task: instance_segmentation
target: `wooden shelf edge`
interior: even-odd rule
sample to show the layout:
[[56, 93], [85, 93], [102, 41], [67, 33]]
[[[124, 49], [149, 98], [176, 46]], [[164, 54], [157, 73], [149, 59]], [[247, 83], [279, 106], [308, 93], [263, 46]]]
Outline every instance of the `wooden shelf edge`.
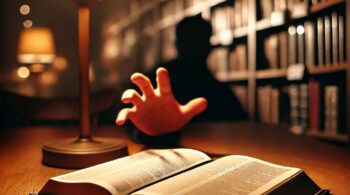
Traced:
[[[291, 21], [297, 20], [305, 17], [306, 16], [302, 16], [300, 17], [290, 18], [285, 22], [281, 24], [273, 25], [271, 24], [270, 19], [271, 18], [264, 18], [256, 22], [256, 31], [268, 30], [268, 29], [285, 25], [289, 23]], [[309, 7], [309, 13], [313, 14], [319, 12], [323, 10], [340, 4], [345, 2], [345, 0], [333, 0], [331, 1], [326, 1], [318, 3]]]
[[345, 2], [345, 0], [333, 0], [331, 1], [324, 1], [311, 6], [310, 9], [310, 13], [315, 13], [323, 10], [330, 7], [340, 4]]
[[260, 70], [256, 71], [256, 79], [266, 79], [281, 78], [286, 77], [286, 69], [270, 69], [266, 70]]
[[336, 64], [321, 66], [312, 66], [308, 67], [308, 70], [311, 75], [325, 74], [329, 73], [333, 73], [338, 72], [345, 71], [347, 70], [347, 66], [346, 63], [338, 63], [340, 64]]
[[230, 72], [226, 72], [228, 73], [220, 72], [216, 73], [216, 77], [219, 81], [224, 82], [228, 82], [243, 81], [247, 81], [248, 79], [248, 72], [246, 71], [234, 71]]
[[327, 134], [323, 132], [315, 131], [307, 131], [306, 135], [307, 134], [309, 136], [321, 139], [330, 141], [334, 141], [344, 143], [348, 143], [349, 139], [348, 135], [346, 134], [341, 134], [333, 135]]

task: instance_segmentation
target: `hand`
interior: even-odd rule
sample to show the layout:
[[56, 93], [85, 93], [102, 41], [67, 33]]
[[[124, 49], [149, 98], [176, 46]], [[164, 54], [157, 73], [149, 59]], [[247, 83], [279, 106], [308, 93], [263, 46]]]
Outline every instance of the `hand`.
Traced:
[[165, 68], [158, 68], [156, 73], [157, 87], [158, 88], [154, 89], [149, 79], [145, 75], [138, 73], [134, 73], [131, 77], [131, 81], [139, 87], [144, 95], [141, 95], [133, 89], [129, 89], [124, 92], [121, 99], [123, 103], [132, 103], [134, 107], [122, 109], [119, 113], [116, 120], [117, 125], [123, 125], [127, 119], [130, 119], [139, 130], [148, 135], [153, 136], [174, 132], [178, 130], [186, 124], [196, 115], [204, 111], [207, 106], [207, 100], [201, 97], [193, 99], [185, 105], [180, 105], [175, 98], [172, 92], [170, 80], [168, 72]]

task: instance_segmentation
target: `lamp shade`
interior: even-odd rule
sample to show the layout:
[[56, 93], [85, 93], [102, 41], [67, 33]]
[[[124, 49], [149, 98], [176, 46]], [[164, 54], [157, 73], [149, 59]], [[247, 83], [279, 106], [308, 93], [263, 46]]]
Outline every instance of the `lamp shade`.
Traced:
[[36, 63], [53, 63], [55, 56], [55, 49], [53, 36], [51, 31], [47, 28], [35, 27], [31, 27], [33, 28], [28, 28], [24, 29], [20, 32], [18, 50], [18, 61], [21, 63], [31, 64]]

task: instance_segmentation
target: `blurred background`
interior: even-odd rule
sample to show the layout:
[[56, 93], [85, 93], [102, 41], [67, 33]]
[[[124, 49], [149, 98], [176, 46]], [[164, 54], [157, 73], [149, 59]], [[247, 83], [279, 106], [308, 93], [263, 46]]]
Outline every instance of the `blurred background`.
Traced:
[[[344, 0], [171, 0], [101, 0], [93, 5], [91, 11], [91, 44], [90, 79], [92, 98], [92, 115], [96, 124], [113, 124], [115, 114], [119, 108], [118, 104], [121, 92], [128, 85], [130, 76], [134, 71], [147, 72], [157, 65], [177, 57], [175, 42], [175, 25], [186, 16], [199, 15], [210, 22], [214, 28], [211, 43], [216, 46], [208, 58], [208, 66], [218, 80], [231, 88], [238, 98], [252, 121], [289, 126], [293, 132], [312, 136], [341, 144], [349, 142], [348, 136], [349, 100], [349, 74], [346, 38], [349, 29], [348, 14], [345, 8], [348, 2]], [[69, 0], [52, 0], [48, 1], [30, 0], [0, 1], [0, 44], [0, 65], [1, 113], [2, 127], [32, 124], [44, 124], [55, 119], [42, 107], [50, 108], [52, 113], [61, 113], [54, 108], [67, 106], [71, 108], [63, 111], [55, 124], [75, 124], [78, 119], [77, 109], [79, 87], [77, 6]], [[36, 54], [46, 54], [28, 59], [28, 55], [19, 56], [32, 52], [31, 45], [40, 45], [27, 29], [37, 29], [38, 37], [47, 37], [41, 53], [34, 49]], [[289, 68], [298, 64], [303, 70]]]

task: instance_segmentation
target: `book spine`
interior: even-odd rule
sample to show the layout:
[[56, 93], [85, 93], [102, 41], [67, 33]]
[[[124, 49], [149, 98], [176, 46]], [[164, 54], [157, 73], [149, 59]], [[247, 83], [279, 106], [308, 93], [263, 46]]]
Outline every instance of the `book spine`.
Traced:
[[318, 17], [320, 18], [317, 18], [317, 38], [318, 60], [318, 64], [319, 66], [323, 66], [324, 64], [324, 32], [324, 22], [322, 17]]
[[271, 123], [274, 124], [279, 124], [279, 120], [280, 111], [279, 113], [280, 107], [280, 94], [278, 89], [272, 89], [271, 92]]
[[280, 68], [282, 69], [286, 69], [288, 65], [288, 57], [289, 59], [288, 52], [288, 36], [286, 31], [284, 31], [278, 34], [279, 42], [279, 47], [278, 45], [279, 51], [279, 60]]
[[332, 51], [333, 57], [332, 55], [333, 63], [333, 64], [337, 64], [339, 63], [338, 58], [338, 14], [336, 12], [332, 12], [331, 16], [332, 28]]
[[242, 27], [242, 0], [235, 0], [234, 4], [235, 12], [235, 27], [237, 28]]
[[326, 86], [325, 89], [325, 122], [324, 126], [325, 130], [325, 133], [331, 135], [336, 135], [338, 130], [338, 87], [336, 86]]
[[340, 62], [344, 62], [345, 61], [344, 54], [345, 51], [344, 50], [345, 41], [344, 32], [344, 17], [343, 15], [339, 15], [338, 21], [339, 23], [338, 22], [339, 32], [338, 30], [339, 34], [338, 36], [339, 40], [338, 39], [339, 47], [339, 60]]
[[309, 83], [309, 117], [310, 115], [309, 121], [310, 127], [310, 131], [315, 132], [319, 131], [320, 129], [320, 85], [318, 81], [311, 80]]
[[326, 65], [330, 65], [332, 61], [331, 60], [331, 52], [332, 54], [331, 45], [331, 23], [330, 18], [327, 14], [324, 18], [324, 23], [325, 39], [325, 63]]
[[242, 0], [242, 26], [246, 26], [248, 25], [249, 9], [248, 4], [248, 0]]
[[303, 26], [301, 25], [300, 24], [297, 28], [298, 40], [297, 39], [298, 51], [298, 63], [305, 64], [305, 53], [304, 51], [305, 47], [304, 43], [305, 43], [304, 39], [305, 31]]
[[302, 131], [304, 131], [309, 127], [308, 123], [309, 119], [309, 114], [308, 112], [309, 108], [308, 108], [309, 106], [308, 101], [309, 103], [308, 85], [306, 84], [301, 84], [299, 87], [299, 100], [300, 118], [300, 125], [302, 129]]
[[305, 37], [306, 43], [305, 41], [306, 53], [305, 59], [306, 61], [306, 65], [309, 66], [314, 66], [315, 64], [315, 32], [314, 23], [310, 21], [306, 22], [305, 23]]
[[290, 108], [290, 122], [291, 128], [294, 128], [299, 126], [299, 95], [298, 86], [293, 84], [289, 86], [289, 90]]
[[289, 59], [289, 65], [297, 63], [296, 62], [297, 57], [296, 50], [296, 27], [294, 26], [290, 26], [288, 29], [288, 50], [289, 56], [288, 61]]

